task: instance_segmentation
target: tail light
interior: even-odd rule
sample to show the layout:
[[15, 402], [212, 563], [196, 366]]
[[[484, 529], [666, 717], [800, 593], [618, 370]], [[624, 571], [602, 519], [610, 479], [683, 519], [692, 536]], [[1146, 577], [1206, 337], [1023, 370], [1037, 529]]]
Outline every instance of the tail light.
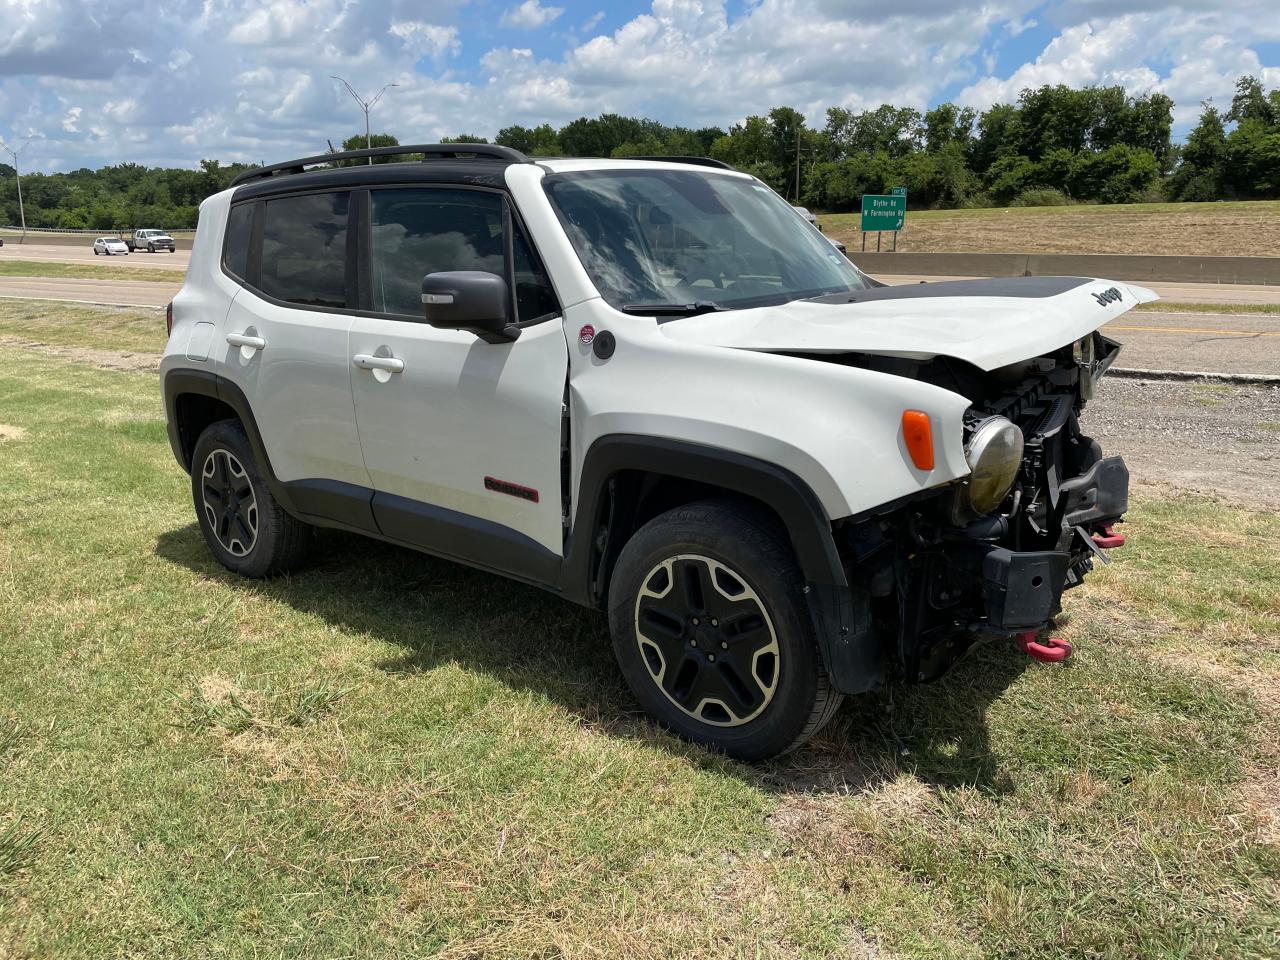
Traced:
[[173, 303], [169, 302], [166, 306], [165, 311], [166, 331], [166, 335], [171, 335], [173, 323]]

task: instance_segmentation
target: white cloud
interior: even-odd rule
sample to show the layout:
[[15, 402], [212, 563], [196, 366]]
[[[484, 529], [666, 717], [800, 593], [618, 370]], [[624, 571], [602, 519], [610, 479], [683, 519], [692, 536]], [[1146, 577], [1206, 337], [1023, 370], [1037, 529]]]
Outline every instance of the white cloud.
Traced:
[[517, 6], [505, 10], [500, 19], [500, 26], [509, 28], [530, 30], [540, 28], [552, 22], [563, 14], [565, 8], [552, 6], [543, 7], [538, 0], [525, 0]]
[[[1260, 59], [1257, 44], [1280, 39], [1280, 19], [1269, 14], [1274, 0], [1088, 0], [987, 0], [982, 6], [958, 5], [952, 0], [897, 0], [890, 9], [879, 0], [650, 0], [643, 12], [598, 35], [602, 12], [561, 33], [540, 33], [538, 45], [493, 48], [488, 31], [466, 25], [488, 11], [472, 0], [141, 0], [101, 15], [85, 0], [0, 0], [0, 137], [44, 133], [27, 158], [37, 168], [93, 166], [124, 161], [194, 165], [201, 157], [261, 162], [315, 153], [363, 128], [363, 118], [331, 74], [342, 74], [363, 94], [396, 83], [373, 113], [374, 126], [415, 142], [462, 131], [490, 135], [507, 124], [559, 123], [604, 112], [646, 115], [672, 124], [725, 126], [776, 105], [791, 104], [819, 124], [827, 107], [867, 108], [886, 102], [925, 107], [947, 96], [978, 106], [1014, 99], [1023, 87], [1047, 83], [1126, 83], [1136, 92], [1161, 89], [1175, 99], [1181, 130], [1194, 121], [1202, 98], [1228, 104], [1236, 77], [1251, 71], [1280, 86], [1280, 64]], [[493, 0], [494, 8], [544, 27], [564, 11], [536, 1]], [[1025, 62], [995, 74], [1035, 22], [1053, 36]], [[162, 83], [138, 83], [139, 64], [165, 75]]]
[[398, 21], [391, 24], [388, 32], [404, 41], [406, 49], [418, 56], [439, 57], [446, 54], [456, 54], [461, 48], [457, 26], [442, 26], [419, 21]]

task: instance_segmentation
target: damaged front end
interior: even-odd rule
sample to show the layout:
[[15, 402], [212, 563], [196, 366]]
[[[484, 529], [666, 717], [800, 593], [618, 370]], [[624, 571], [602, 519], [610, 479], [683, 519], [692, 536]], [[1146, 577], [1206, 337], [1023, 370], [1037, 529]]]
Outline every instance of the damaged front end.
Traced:
[[1099, 444], [1080, 430], [1079, 416], [1099, 377], [1114, 360], [1119, 346], [1096, 332], [1055, 353], [987, 373], [949, 357], [920, 363], [877, 357], [841, 358], [846, 362], [925, 380], [966, 396], [972, 403], [965, 422], [966, 449], [972, 472], [964, 481], [920, 494], [881, 512], [841, 522], [836, 531], [852, 586], [871, 600], [873, 622], [887, 654], [889, 673], [920, 683], [940, 676], [978, 640], [995, 635], [1018, 637], [1025, 650], [1039, 660], [1059, 660], [1070, 654], [1069, 647], [1036, 640], [1060, 611], [1062, 592], [1080, 584], [1097, 561], [1107, 562], [1106, 551], [1124, 543], [1115, 529], [1128, 507], [1128, 471], [1121, 457], [1104, 457]]

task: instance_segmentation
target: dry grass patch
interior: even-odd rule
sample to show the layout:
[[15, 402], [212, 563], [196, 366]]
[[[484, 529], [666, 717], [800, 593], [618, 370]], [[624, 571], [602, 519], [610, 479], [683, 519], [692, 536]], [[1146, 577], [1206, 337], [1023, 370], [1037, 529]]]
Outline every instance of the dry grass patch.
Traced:
[[23, 440], [27, 434], [26, 429], [22, 427], [0, 423], [0, 442], [13, 441]]
[[[1280, 201], [1248, 201], [1234, 203], [1095, 205], [1028, 208], [989, 208], [942, 211], [910, 211], [898, 239], [899, 250], [941, 252], [984, 252], [1258, 256], [1280, 256]], [[846, 243], [851, 252], [861, 249], [858, 214], [823, 214], [818, 219], [827, 233]]]

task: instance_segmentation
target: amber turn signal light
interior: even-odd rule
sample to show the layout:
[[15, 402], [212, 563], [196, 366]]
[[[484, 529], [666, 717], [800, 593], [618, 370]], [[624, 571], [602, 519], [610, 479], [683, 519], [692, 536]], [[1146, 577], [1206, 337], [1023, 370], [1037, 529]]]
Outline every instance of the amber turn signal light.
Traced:
[[934, 469], [934, 450], [930, 418], [927, 413], [915, 410], [905, 410], [902, 415], [902, 430], [906, 446], [915, 467], [926, 472]]

